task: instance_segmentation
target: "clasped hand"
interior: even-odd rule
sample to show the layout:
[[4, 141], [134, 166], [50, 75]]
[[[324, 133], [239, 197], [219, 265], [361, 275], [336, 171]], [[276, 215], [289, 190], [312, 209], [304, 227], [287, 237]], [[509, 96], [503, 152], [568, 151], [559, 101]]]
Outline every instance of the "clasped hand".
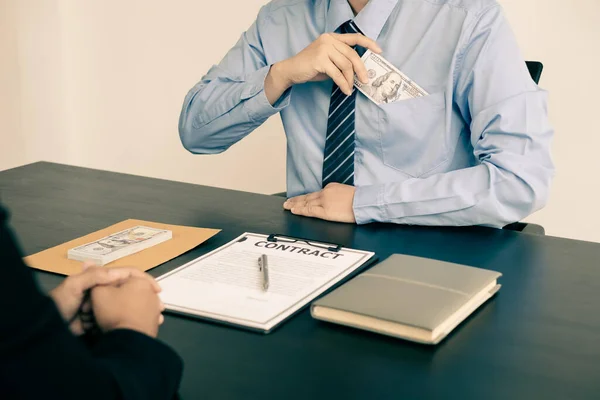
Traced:
[[82, 334], [92, 326], [82, 316], [93, 312], [95, 322], [100, 330], [105, 332], [117, 329], [132, 329], [155, 338], [158, 332], [158, 327], [164, 320], [162, 313], [164, 306], [158, 296], [161, 286], [148, 274], [132, 268], [116, 268], [96, 267], [86, 263], [81, 273], [67, 277], [61, 284], [50, 292], [50, 296], [54, 301], [60, 313], [72, 332], [77, 335]]

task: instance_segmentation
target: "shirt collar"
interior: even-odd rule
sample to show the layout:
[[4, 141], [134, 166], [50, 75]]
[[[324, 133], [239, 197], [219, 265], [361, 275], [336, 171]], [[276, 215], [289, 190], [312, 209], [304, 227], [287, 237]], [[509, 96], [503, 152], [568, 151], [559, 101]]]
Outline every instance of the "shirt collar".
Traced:
[[327, 14], [327, 32], [333, 32], [346, 21], [353, 19], [356, 24], [365, 35], [376, 41], [380, 33], [391, 13], [397, 4], [399, 0], [370, 0], [361, 12], [355, 18], [347, 0], [330, 0], [329, 8]]

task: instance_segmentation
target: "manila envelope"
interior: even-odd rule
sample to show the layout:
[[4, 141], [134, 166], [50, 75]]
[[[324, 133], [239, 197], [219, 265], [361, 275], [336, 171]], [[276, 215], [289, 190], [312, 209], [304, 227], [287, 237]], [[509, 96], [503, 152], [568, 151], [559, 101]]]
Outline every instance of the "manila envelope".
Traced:
[[173, 235], [171, 239], [134, 254], [119, 259], [105, 265], [106, 268], [130, 266], [141, 271], [146, 271], [170, 260], [196, 247], [218, 233], [218, 229], [199, 228], [164, 224], [141, 220], [129, 219], [90, 234], [24, 258], [25, 263], [33, 268], [63, 275], [69, 275], [78, 273], [82, 271], [82, 262], [68, 259], [67, 254], [68, 250], [81, 245], [98, 240], [104, 237], [135, 226], [140, 225], [161, 229], [171, 230]]

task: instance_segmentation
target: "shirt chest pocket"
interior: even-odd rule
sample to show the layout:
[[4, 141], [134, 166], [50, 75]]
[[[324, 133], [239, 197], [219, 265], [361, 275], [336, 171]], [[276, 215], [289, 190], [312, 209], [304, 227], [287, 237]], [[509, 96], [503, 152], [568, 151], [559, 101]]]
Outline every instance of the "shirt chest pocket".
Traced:
[[377, 109], [378, 115], [378, 130], [382, 156], [384, 164], [413, 177], [419, 177], [424, 175], [446, 161], [449, 155], [446, 133], [445, 97], [444, 92], [431, 95], [379, 105]]

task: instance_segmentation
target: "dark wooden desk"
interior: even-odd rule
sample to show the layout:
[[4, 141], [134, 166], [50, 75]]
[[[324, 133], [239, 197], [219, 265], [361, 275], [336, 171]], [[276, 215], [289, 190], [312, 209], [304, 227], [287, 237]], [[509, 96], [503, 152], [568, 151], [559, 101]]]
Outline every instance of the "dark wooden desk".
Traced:
[[[266, 336], [184, 318], [168, 316], [159, 337], [175, 348], [186, 361], [181, 393], [184, 399], [219, 399], [242, 398], [271, 399], [348, 398], [376, 399], [385, 398], [531, 398], [535, 399], [600, 398], [600, 244], [483, 228], [431, 228], [385, 225], [354, 226], [301, 218], [283, 211], [281, 198], [45, 163], [37, 163], [0, 173], [0, 197], [13, 213], [12, 223], [28, 255], [128, 218], [135, 218], [202, 227], [223, 228], [223, 232], [193, 251], [151, 271], [156, 277], [226, 242], [245, 231], [265, 233], [274, 232], [341, 243], [348, 246], [375, 251], [382, 260], [393, 252], [417, 255], [502, 271], [500, 294], [473, 315], [438, 347], [429, 347], [312, 320], [307, 310]], [[62, 277], [40, 272], [38, 276], [45, 288], [54, 287]]]

